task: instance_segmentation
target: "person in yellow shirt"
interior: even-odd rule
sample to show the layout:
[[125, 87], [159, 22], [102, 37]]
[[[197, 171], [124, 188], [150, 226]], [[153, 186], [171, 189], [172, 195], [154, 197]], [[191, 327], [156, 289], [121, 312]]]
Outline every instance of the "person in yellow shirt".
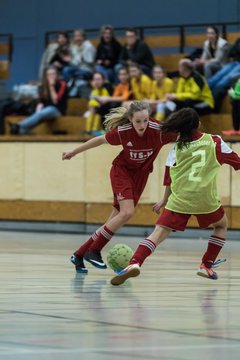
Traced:
[[179, 69], [180, 77], [177, 84], [176, 93], [171, 93], [166, 96], [167, 100], [171, 100], [167, 107], [172, 111], [177, 110], [187, 107], [190, 107], [195, 109], [199, 115], [204, 115], [211, 112], [214, 107], [214, 100], [211, 91], [205, 78], [196, 71], [194, 69], [194, 65], [192, 61], [188, 59], [181, 59], [179, 63]]
[[133, 98], [135, 100], [139, 100], [150, 99], [152, 85], [152, 81], [147, 75], [143, 74], [141, 69], [139, 65], [138, 64], [132, 63], [128, 68], [130, 77], [130, 81]]
[[105, 106], [99, 102], [98, 98], [102, 96], [110, 96], [108, 89], [104, 86], [105, 82], [105, 78], [103, 74], [96, 71], [93, 75], [92, 83], [91, 81], [92, 90], [90, 94], [90, 99], [88, 103], [88, 111], [84, 115], [86, 118], [86, 132], [90, 134], [96, 134], [94, 133], [103, 130], [102, 125], [101, 116], [104, 116], [107, 112], [109, 108], [106, 103]]
[[101, 104], [109, 104], [111, 108], [119, 106], [121, 106], [122, 102], [127, 101], [128, 101], [132, 94], [129, 79], [128, 69], [123, 67], [119, 69], [118, 73], [119, 83], [115, 88], [112, 96], [96, 96], [96, 100]]
[[165, 74], [161, 66], [157, 65], [153, 67], [153, 78], [150, 97], [149, 103], [152, 107], [153, 111], [156, 112], [155, 119], [159, 120], [160, 121], [164, 120], [166, 114], [165, 113], [167, 108], [166, 99], [166, 94], [173, 93], [174, 89], [174, 84], [173, 80], [165, 76]]

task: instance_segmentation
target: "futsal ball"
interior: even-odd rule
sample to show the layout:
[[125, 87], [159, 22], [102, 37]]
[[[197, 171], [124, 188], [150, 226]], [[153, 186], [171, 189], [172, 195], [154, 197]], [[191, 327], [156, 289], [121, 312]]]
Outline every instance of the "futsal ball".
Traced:
[[107, 255], [107, 262], [110, 268], [115, 271], [119, 271], [123, 270], [126, 266], [128, 266], [130, 260], [133, 255], [133, 253], [132, 249], [128, 246], [124, 244], [116, 244], [116, 245], [112, 247], [109, 251]]

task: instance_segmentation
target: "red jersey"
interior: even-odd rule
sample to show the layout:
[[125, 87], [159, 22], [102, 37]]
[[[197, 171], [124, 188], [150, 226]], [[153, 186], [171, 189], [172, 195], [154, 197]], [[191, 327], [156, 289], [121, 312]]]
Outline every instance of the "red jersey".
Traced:
[[117, 157], [113, 161], [113, 165], [116, 165], [127, 168], [129, 170], [138, 170], [150, 172], [153, 170], [153, 163], [163, 145], [176, 140], [177, 136], [176, 134], [164, 133], [161, 132], [161, 124], [157, 121], [153, 119], [149, 119], [148, 125], [143, 135], [144, 136], [139, 136], [131, 123], [118, 127], [108, 132], [105, 136], [107, 142], [112, 145], [122, 145], [123, 149]]

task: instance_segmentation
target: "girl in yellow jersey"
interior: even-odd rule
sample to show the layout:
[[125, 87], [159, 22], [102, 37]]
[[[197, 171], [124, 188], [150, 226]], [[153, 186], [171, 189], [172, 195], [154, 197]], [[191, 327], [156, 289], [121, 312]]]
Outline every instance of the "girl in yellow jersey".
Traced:
[[196, 216], [200, 227], [205, 228], [211, 224], [213, 228], [213, 232], [209, 240], [207, 250], [203, 256], [202, 261], [197, 273], [199, 275], [214, 280], [218, 278], [217, 273], [212, 269], [221, 262], [221, 260], [215, 261], [225, 242], [227, 226], [227, 218], [221, 205], [217, 192], [216, 179], [221, 165], [225, 163], [230, 165], [236, 170], [240, 170], [240, 157], [229, 148], [223, 141], [220, 136], [201, 133], [198, 129], [199, 127], [199, 119], [198, 115], [194, 109], [186, 108], [172, 114], [161, 127], [163, 132], [167, 131], [179, 133], [179, 137], [174, 147], [168, 157], [164, 183], [166, 187], [164, 198], [161, 201], [154, 205], [153, 210], [158, 213], [163, 205], [165, 207], [158, 220], [155, 228], [151, 235], [141, 242], [133, 256], [128, 267], [126, 268], [111, 280], [112, 285], [121, 285], [127, 278], [136, 276], [140, 274], [140, 267], [144, 261], [155, 249], [163, 240], [165, 240], [172, 230], [177, 230], [184, 231], [188, 221], [191, 215]]

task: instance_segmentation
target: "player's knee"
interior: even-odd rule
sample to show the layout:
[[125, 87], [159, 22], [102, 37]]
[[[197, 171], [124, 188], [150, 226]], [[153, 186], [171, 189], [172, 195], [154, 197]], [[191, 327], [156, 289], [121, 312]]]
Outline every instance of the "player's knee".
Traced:
[[127, 221], [134, 215], [134, 209], [127, 209], [123, 211], [121, 211], [121, 214], [124, 220]]

